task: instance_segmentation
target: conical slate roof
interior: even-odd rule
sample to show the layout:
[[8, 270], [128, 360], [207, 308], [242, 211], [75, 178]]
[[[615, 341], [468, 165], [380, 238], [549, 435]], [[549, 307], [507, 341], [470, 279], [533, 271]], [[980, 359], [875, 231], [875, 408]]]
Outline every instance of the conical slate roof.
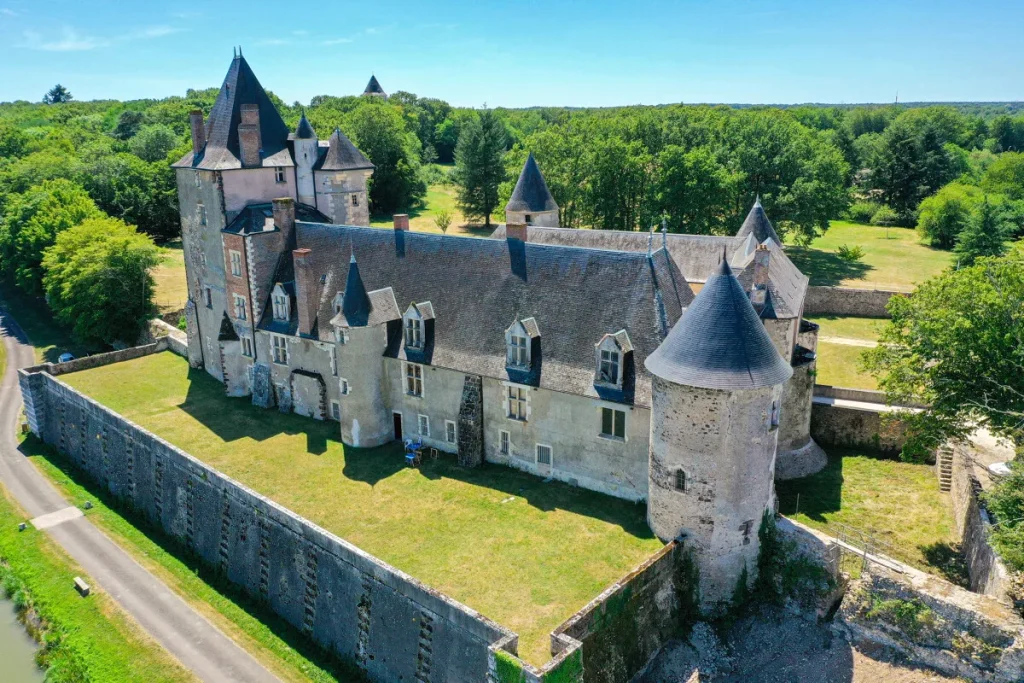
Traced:
[[366, 289], [360, 274], [354, 253], [351, 257], [342, 304], [342, 311], [349, 326], [354, 327], [367, 326], [371, 309], [371, 303]]
[[257, 104], [259, 113], [260, 140], [262, 145], [264, 165], [291, 166], [293, 162], [287, 150], [288, 128], [244, 58], [238, 54], [233, 60], [207, 120], [206, 129], [207, 140], [204, 150], [196, 156], [190, 152], [176, 165], [213, 170], [241, 168], [238, 128], [241, 121], [241, 108], [243, 104]]
[[383, 89], [375, 77], [375, 75], [372, 75], [364, 91], [363, 95], [387, 95]]
[[329, 140], [329, 148], [317, 167], [318, 170], [337, 171], [376, 168], [337, 127]]
[[689, 307], [682, 315], [661, 344], [645, 361], [646, 369], [657, 377], [683, 385], [720, 390], [735, 390], [750, 389], [783, 383], [791, 377], [792, 370], [775, 348], [745, 292], [724, 259], [716, 274], [712, 275]]
[[552, 196], [531, 152], [530, 153], [507, 205], [505, 211], [526, 212], [535, 212], [558, 211], [559, 208]]
[[309, 122], [304, 113], [303, 113], [297, 126], [294, 136], [297, 139], [310, 139], [316, 137], [315, 131]]
[[782, 241], [774, 229], [765, 212], [758, 197], [739, 230], [736, 236], [743, 237], [753, 234], [758, 243], [762, 243], [767, 239], [772, 239], [777, 245], [782, 245]]
[[225, 311], [223, 315], [218, 337], [218, 341], [238, 341], [239, 339], [226, 311]]

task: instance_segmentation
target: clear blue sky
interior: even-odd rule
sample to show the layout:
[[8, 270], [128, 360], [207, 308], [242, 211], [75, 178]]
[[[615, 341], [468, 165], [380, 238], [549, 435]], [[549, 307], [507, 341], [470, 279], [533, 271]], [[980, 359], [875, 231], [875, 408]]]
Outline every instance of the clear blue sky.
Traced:
[[676, 102], [780, 103], [815, 102], [890, 102], [898, 93], [901, 101], [1024, 100], [1024, 52], [1018, 44], [1024, 17], [1022, 0], [948, 1], [816, 0], [667, 2], [590, 0], [584, 2], [516, 0], [318, 2], [110, 0], [0, 0], [0, 100], [37, 100], [56, 81], [68, 87], [78, 99], [162, 97], [197, 87], [219, 86], [230, 62], [232, 45], [240, 45], [263, 85], [286, 100], [306, 102], [316, 94], [358, 94], [373, 71], [386, 91], [405, 90], [467, 106], [591, 105], [598, 106]]

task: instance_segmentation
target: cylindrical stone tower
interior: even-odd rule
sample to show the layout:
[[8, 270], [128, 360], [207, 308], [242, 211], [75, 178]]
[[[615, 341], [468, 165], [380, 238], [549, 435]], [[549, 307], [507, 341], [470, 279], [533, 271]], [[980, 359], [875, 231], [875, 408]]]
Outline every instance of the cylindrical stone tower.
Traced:
[[646, 368], [653, 375], [649, 466], [648, 521], [653, 531], [665, 542], [684, 535], [697, 551], [702, 608], [713, 613], [731, 599], [745, 570], [749, 583], [756, 577], [759, 525], [774, 501], [774, 473], [783, 387], [793, 371], [776, 350], [742, 286], [723, 260], [717, 273], [713, 275], [661, 344], [646, 360]]

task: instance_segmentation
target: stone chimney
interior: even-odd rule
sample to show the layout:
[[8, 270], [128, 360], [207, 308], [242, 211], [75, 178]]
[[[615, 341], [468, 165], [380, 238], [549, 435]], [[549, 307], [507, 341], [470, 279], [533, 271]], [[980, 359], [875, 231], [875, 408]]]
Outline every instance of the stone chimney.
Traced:
[[238, 127], [238, 133], [242, 167], [253, 167], [261, 165], [261, 153], [262, 145], [259, 121], [259, 110], [257, 104], [241, 104], [241, 122]]
[[394, 231], [410, 231], [409, 220], [409, 216], [406, 214], [393, 214]]
[[192, 146], [193, 154], [198, 155], [204, 149], [206, 142], [206, 135], [203, 114], [201, 110], [196, 109], [191, 111], [189, 115], [190, 119]]
[[310, 336], [317, 314], [319, 298], [317, 290], [317, 279], [313, 272], [312, 259], [312, 251], [306, 247], [292, 251], [296, 294], [296, 302], [298, 318], [298, 332], [300, 336]]
[[284, 238], [284, 244], [285, 248], [291, 248], [294, 244], [295, 220], [296, 220], [295, 205], [294, 199], [289, 197], [272, 199], [274, 225], [281, 231]]
[[762, 244], [755, 249], [753, 264], [753, 271], [752, 286], [750, 294], [751, 302], [755, 308], [759, 313], [765, 305], [769, 278], [769, 269], [771, 252], [766, 245]]
[[524, 242], [528, 242], [528, 229], [526, 223], [506, 223], [506, 239], [515, 239]]

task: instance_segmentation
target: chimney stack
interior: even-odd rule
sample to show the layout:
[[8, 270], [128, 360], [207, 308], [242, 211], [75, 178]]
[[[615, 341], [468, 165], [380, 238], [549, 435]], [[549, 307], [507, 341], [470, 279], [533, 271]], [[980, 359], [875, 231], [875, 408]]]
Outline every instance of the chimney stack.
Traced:
[[317, 286], [317, 279], [313, 272], [311, 250], [307, 248], [293, 250], [293, 262], [296, 291], [296, 302], [298, 317], [298, 332], [300, 336], [310, 336], [316, 318], [319, 298], [316, 290]]
[[196, 109], [191, 111], [189, 115], [190, 119], [192, 146], [193, 154], [198, 155], [204, 149], [206, 142], [206, 135], [203, 115], [201, 110]]
[[524, 242], [528, 242], [528, 229], [526, 223], [506, 223], [506, 239], [515, 239]]
[[294, 199], [289, 197], [272, 199], [274, 224], [281, 231], [284, 238], [284, 247], [288, 248], [294, 245], [295, 219], [296, 221], [295, 204]]
[[393, 214], [394, 231], [410, 231], [409, 222], [409, 216], [406, 214]]
[[255, 167], [261, 165], [261, 153], [262, 145], [259, 121], [259, 109], [257, 104], [241, 104], [241, 122], [238, 126], [238, 134], [242, 167]]
[[751, 302], [759, 313], [763, 308], [766, 302], [767, 292], [769, 277], [769, 269], [771, 252], [765, 244], [759, 244], [755, 251], [753, 262], [753, 269], [752, 288], [750, 294]]

